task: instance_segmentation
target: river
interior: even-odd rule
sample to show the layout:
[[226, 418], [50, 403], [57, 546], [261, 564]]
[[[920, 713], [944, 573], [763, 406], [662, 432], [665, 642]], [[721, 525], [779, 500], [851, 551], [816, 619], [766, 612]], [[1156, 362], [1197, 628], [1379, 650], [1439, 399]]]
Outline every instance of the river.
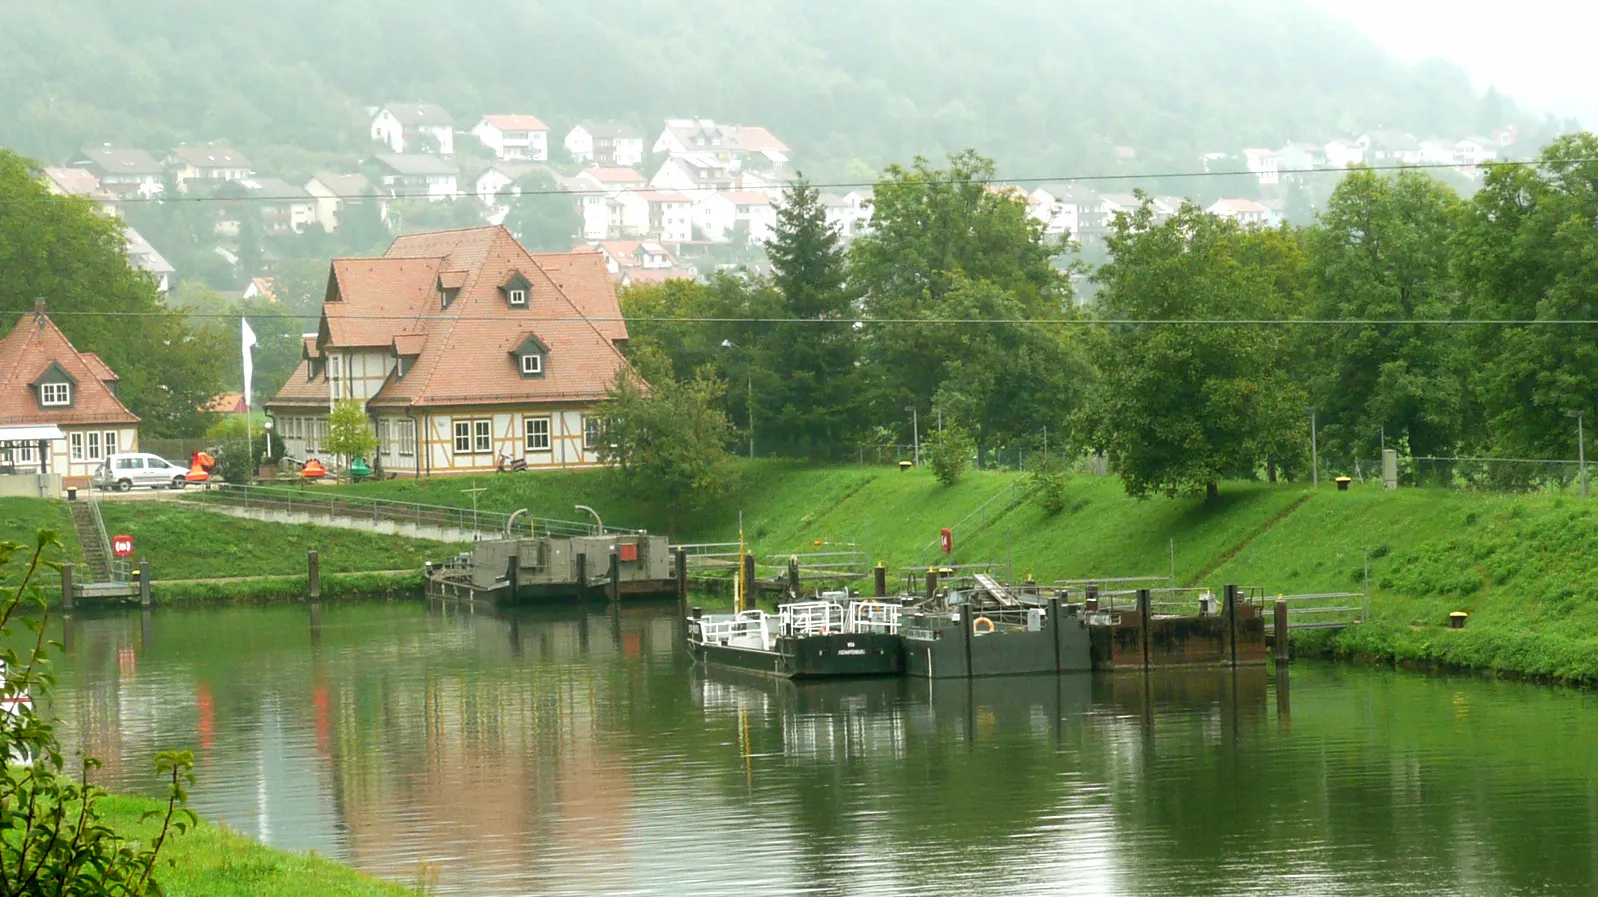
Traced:
[[105, 760], [99, 780], [111, 789], [161, 794], [150, 760], [157, 749], [193, 748], [198, 762], [192, 805], [198, 812], [288, 850], [314, 849], [365, 871], [442, 894], [816, 894], [820, 895], [1207, 894], [1592, 894], [1598, 891], [1598, 695], [1522, 683], [1312, 663], [1295, 664], [1287, 682], [1263, 670], [949, 681], [875, 681], [811, 686], [708, 675], [688, 661], [672, 608], [473, 613], [417, 600], [78, 615], [71, 623], [54, 703], [67, 742]]

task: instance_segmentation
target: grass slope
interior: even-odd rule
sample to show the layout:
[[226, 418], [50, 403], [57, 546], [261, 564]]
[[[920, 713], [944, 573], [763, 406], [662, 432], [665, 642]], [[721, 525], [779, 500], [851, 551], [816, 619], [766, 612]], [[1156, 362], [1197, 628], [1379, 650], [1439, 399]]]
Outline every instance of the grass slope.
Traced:
[[[0, 499], [0, 541], [12, 541], [27, 547], [33, 547], [37, 531], [47, 529], [54, 531], [63, 549], [46, 553], [45, 558], [52, 560], [81, 560], [82, 552], [65, 502], [50, 499], [13, 497]], [[21, 563], [12, 564], [1, 583], [12, 584], [25, 573]], [[59, 582], [58, 576], [52, 571], [41, 571], [41, 581]]]
[[[202, 822], [199, 827], [169, 840], [162, 850], [157, 877], [168, 897], [389, 897], [418, 893], [412, 889], [378, 881], [323, 857], [274, 850], [224, 827]], [[110, 826], [125, 837], [148, 839], [160, 830], [157, 820], [140, 820], [145, 810], [164, 810], [164, 805], [151, 799], [118, 796], [105, 799], [100, 805]]]

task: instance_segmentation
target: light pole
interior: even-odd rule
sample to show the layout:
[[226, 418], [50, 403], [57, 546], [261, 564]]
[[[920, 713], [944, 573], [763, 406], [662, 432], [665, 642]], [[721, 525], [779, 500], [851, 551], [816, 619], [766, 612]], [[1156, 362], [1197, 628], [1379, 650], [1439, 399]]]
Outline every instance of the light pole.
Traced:
[[[746, 404], [748, 415], [749, 446], [748, 451], [751, 461], [755, 456], [755, 450], [754, 411], [752, 385], [752, 372], [746, 363], [746, 383], [747, 395]], [[742, 348], [728, 339], [724, 339], [721, 344], [721, 348]]]
[[1567, 415], [1576, 417], [1578, 425], [1578, 475], [1580, 483], [1580, 494], [1582, 499], [1586, 499], [1588, 495], [1588, 481], [1586, 473], [1584, 443], [1584, 411], [1577, 411], [1572, 415], [1567, 413]]
[[1312, 476], [1313, 488], [1318, 490], [1318, 450], [1316, 426], [1316, 416], [1314, 407], [1308, 409], [1310, 417], [1311, 429], [1312, 455]]
[[915, 466], [919, 467], [920, 463], [919, 448], [919, 439], [918, 410], [914, 405], [905, 407], [905, 410], [912, 412], [913, 434], [913, 454]]

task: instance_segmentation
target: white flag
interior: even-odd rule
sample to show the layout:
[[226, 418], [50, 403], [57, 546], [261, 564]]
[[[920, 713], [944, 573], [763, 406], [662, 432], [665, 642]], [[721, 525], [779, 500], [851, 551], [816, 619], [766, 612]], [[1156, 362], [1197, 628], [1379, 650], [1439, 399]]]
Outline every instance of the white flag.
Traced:
[[242, 328], [242, 350], [244, 393], [244, 402], [247, 409], [252, 407], [252, 387], [253, 369], [251, 348], [258, 344], [256, 336], [246, 320], [241, 318]]

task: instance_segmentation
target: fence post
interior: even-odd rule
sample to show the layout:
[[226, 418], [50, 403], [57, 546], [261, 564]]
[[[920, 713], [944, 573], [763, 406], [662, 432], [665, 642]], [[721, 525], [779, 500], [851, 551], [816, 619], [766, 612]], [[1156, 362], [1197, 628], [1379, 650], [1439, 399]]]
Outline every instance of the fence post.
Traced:
[[74, 565], [70, 563], [63, 563], [60, 570], [62, 590], [62, 606], [64, 610], [70, 612], [74, 607], [74, 594], [73, 579]]
[[308, 596], [313, 600], [319, 599], [321, 595], [320, 582], [320, 567], [319, 550], [312, 549], [307, 552], [308, 576]]

